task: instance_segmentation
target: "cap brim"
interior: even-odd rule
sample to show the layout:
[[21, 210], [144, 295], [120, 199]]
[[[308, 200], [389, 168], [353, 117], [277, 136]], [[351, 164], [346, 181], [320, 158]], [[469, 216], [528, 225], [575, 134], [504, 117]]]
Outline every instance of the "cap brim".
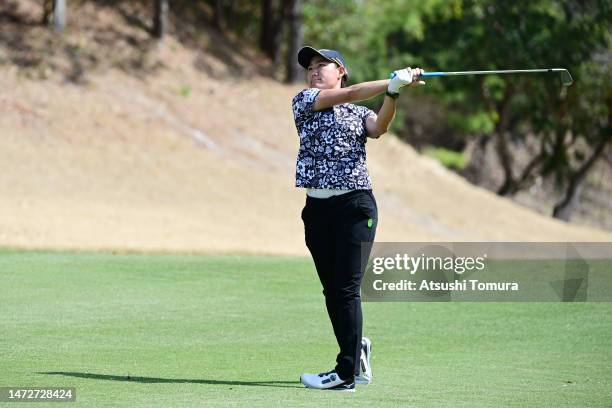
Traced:
[[[313, 57], [317, 55], [328, 61], [334, 62], [340, 66], [344, 66], [341, 62], [336, 59], [331, 59], [322, 54], [314, 48], [309, 46], [303, 46], [298, 52], [298, 62], [304, 69], [308, 69], [308, 67]], [[348, 73], [344, 75], [348, 78]]]
[[303, 68], [308, 69], [310, 62], [314, 56], [318, 55], [327, 60], [332, 61], [323, 55], [315, 49], [309, 46], [304, 46], [299, 50], [298, 55], [298, 62]]

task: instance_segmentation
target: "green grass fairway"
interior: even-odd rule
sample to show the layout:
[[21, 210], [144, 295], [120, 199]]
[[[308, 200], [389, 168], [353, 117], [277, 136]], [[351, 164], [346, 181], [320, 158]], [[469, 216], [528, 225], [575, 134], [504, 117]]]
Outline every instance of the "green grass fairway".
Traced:
[[[62, 253], [0, 251], [0, 386], [76, 386], [77, 403], [69, 406], [98, 407], [193, 407], [200, 406], [291, 407], [352, 406], [375, 407], [612, 407], [612, 303], [364, 303], [365, 333], [373, 339], [373, 385], [359, 386], [354, 394], [315, 391], [302, 388], [299, 381], [300, 372], [332, 369], [337, 349], [312, 261], [306, 258], [231, 256], [153, 255], [94, 253]], [[54, 402], [35, 406], [64, 406]]]

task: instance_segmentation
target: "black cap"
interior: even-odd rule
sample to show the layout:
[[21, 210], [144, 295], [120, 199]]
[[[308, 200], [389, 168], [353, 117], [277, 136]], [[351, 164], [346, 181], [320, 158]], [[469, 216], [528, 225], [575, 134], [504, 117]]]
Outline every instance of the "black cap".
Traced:
[[312, 47], [308, 46], [304, 46], [299, 50], [298, 55], [298, 63], [307, 70], [311, 60], [316, 54], [330, 61], [334, 62], [340, 66], [344, 67], [346, 73], [345, 75], [348, 80], [348, 68], [345, 63], [345, 61], [341, 53], [335, 50], [327, 49], [320, 49], [318, 50]]

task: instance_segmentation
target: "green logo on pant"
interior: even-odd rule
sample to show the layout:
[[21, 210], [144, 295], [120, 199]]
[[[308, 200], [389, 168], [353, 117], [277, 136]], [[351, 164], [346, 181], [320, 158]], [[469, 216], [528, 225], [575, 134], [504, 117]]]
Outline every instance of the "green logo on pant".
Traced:
[[367, 226], [370, 228], [372, 228], [373, 224], [373, 220], [374, 219], [370, 218], [368, 220]]

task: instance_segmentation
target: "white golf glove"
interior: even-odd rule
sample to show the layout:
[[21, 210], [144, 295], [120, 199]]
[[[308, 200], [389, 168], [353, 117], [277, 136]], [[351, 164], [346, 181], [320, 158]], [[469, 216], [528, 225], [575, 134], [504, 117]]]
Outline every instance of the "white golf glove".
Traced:
[[[412, 84], [419, 74], [424, 71], [417, 69], [412, 70], [409, 66], [408, 68], [399, 70], [392, 72], [390, 77], [390, 81], [388, 85], [388, 92], [394, 94], [398, 94], [401, 87]], [[419, 81], [419, 84], [424, 84], [424, 81]]]

